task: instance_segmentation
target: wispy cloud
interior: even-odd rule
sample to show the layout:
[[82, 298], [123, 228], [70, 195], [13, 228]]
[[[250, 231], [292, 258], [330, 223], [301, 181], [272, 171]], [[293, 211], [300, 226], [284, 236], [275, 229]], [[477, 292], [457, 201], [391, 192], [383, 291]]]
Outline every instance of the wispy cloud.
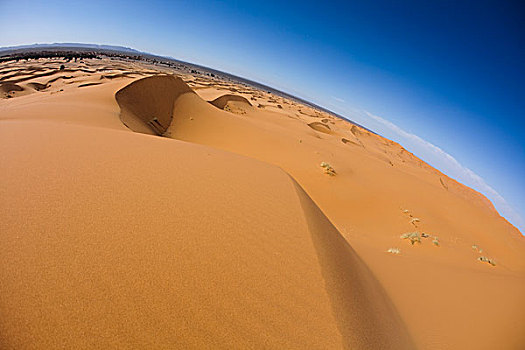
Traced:
[[498, 192], [484, 181], [485, 180], [468, 168], [459, 163], [455, 158], [437, 146], [425, 140], [414, 134], [407, 132], [391, 122], [374, 114], [365, 111], [366, 116], [378, 123], [382, 125], [406, 140], [410, 141], [415, 147], [420, 148], [416, 151], [427, 154], [428, 152], [445, 167], [445, 171], [455, 177], [460, 181], [480, 191], [489, 197], [500, 212], [504, 216], [512, 222], [523, 232], [525, 228], [525, 222], [521, 216], [514, 210]]
[[338, 102], [343, 103], [345, 103], [345, 100], [342, 99], [335, 96], [331, 96], [331, 98]]

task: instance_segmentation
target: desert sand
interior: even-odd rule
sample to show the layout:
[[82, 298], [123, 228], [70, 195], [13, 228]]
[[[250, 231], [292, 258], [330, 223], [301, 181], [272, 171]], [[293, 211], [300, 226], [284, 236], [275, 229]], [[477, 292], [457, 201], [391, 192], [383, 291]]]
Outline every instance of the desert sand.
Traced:
[[240, 82], [188, 69], [175, 69], [139, 62], [104, 58], [66, 62], [60, 58], [0, 63], [0, 240], [0, 349], [216, 348], [353, 349], [521, 349], [525, 348], [525, 240], [519, 231], [499, 215], [487, 198], [431, 167], [398, 144], [326, 112]]

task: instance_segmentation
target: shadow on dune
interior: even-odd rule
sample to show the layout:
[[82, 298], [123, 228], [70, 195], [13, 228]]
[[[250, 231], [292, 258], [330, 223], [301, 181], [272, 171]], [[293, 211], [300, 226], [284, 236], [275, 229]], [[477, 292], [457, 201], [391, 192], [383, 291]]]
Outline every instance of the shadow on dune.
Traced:
[[404, 323], [386, 292], [371, 271], [299, 184], [293, 179], [318, 257], [328, 294], [331, 300], [333, 312], [346, 349], [416, 349]]
[[163, 135], [171, 124], [173, 117], [173, 110], [175, 102], [180, 96], [187, 93], [196, 94], [181, 78], [172, 76], [156, 76], [154, 77], [148, 77], [137, 80], [131, 83], [117, 92], [115, 97], [121, 109], [120, 117], [122, 122], [133, 131], [143, 133], [150, 134]]
[[0, 92], [7, 93], [11, 92], [12, 91], [22, 91], [24, 90], [23, 87], [13, 83], [4, 83], [0, 84]]
[[26, 85], [36, 91], [39, 91], [44, 90], [49, 86], [46, 84], [44, 84], [36, 82], [31, 82]]

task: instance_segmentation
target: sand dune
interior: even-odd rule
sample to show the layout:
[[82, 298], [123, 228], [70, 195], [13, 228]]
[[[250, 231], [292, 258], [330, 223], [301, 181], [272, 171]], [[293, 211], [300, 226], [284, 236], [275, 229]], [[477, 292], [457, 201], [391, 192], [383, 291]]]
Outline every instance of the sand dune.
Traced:
[[[204, 348], [495, 349], [520, 349], [524, 346], [525, 243], [521, 233], [500, 216], [484, 196], [439, 172], [396, 143], [312, 107], [238, 83], [191, 72], [189, 68], [176, 70], [130, 61], [100, 60], [73, 63], [54, 60], [8, 63], [0, 67], [0, 84], [5, 87], [22, 78], [21, 90], [0, 102], [1, 163], [8, 171], [0, 172], [0, 239], [0, 348]], [[251, 99], [267, 108], [252, 108]]]
[[173, 112], [174, 104], [180, 96], [186, 93], [195, 94], [180, 78], [176, 78], [172, 76], [158, 76], [151, 78], [144, 78], [134, 82], [117, 92], [116, 99], [121, 109], [120, 118], [126, 126], [135, 131], [145, 133], [153, 133], [161, 135], [167, 130], [170, 125], [173, 118]]
[[3, 97], [5, 98], [9, 97], [12, 97], [14, 92], [17, 92], [24, 91], [24, 88], [16, 84], [12, 83], [4, 83], [0, 84], [0, 92], [2, 92]]
[[237, 95], [226, 94], [226, 95], [221, 96], [212, 101], [210, 101], [211, 104], [221, 109], [224, 109], [228, 103], [233, 102], [238, 102], [243, 103], [249, 106], [252, 106], [250, 102], [245, 98], [241, 96]]
[[[338, 143], [347, 151], [341, 151], [339, 158], [333, 152], [339, 147], [328, 139], [310, 138], [305, 134], [299, 136], [299, 124], [308, 125], [303, 121], [276, 120], [273, 112], [261, 113], [256, 110], [248, 112], [249, 119], [235, 118], [210, 110], [198, 96], [187, 94], [174, 109], [174, 116], [168, 136], [187, 141], [195, 142], [239, 153], [278, 165], [293, 175], [330, 217], [343, 230], [346, 239], [360, 246], [360, 252], [365, 258], [394, 246], [403, 247], [399, 235], [415, 230], [408, 217], [405, 224], [399, 217], [403, 208], [421, 208], [425, 222], [415, 229], [440, 237], [441, 247], [436, 249], [430, 239], [424, 248], [404, 247], [403, 254], [425, 257], [429, 254], [433, 258], [459, 268], [474, 269], [484, 268], [471, 253], [470, 242], [486, 241], [492, 230], [507, 230], [508, 224], [493, 209], [480, 194], [461, 185], [447, 190], [442, 188], [443, 175], [422, 162], [396, 144], [385, 143], [384, 139], [352, 125], [347, 135], [343, 130], [337, 131], [348, 137], [356, 137], [367, 151], [349, 150], [344, 143]], [[470, 339], [486, 326], [481, 313], [470, 323], [476, 325], [470, 336], [453, 331], [445, 315], [421, 324], [424, 315], [410, 312], [410, 305], [405, 305], [406, 316], [418, 343], [427, 348], [454, 348], [454, 344], [475, 344], [481, 348], [487, 339], [477, 341]], [[413, 284], [413, 275], [399, 276], [396, 272], [399, 262], [387, 257], [384, 265], [374, 264], [375, 272], [387, 281], [387, 290], [395, 295], [398, 303], [403, 303], [407, 294], [429, 293], [429, 288], [441, 290], [442, 297], [420, 306], [425, 313], [435, 315], [440, 313], [453, 290], [445, 290], [435, 280]], [[523, 250], [523, 238], [505, 234], [495, 239], [490, 239], [491, 253], [505, 260], [505, 269], [509, 268], [523, 276], [523, 263], [519, 255], [509, 251], [508, 244], [520, 246], [516, 253]], [[327, 185], [320, 177], [323, 173], [315, 168], [319, 163], [327, 160], [336, 168], [338, 175]], [[480, 310], [494, 301], [487, 285], [474, 306]], [[511, 313], [518, 300], [513, 292], [503, 307], [500, 302], [499, 309]], [[442, 334], [441, 342], [433, 343], [433, 335], [427, 332], [428, 327]], [[509, 339], [517, 339], [517, 329], [508, 326], [505, 334], [514, 334]], [[464, 301], [452, 299], [457, 310], [465, 310]], [[468, 272], [457, 274], [449, 283], [457, 283], [455, 278], [468, 279]], [[420, 273], [437, 273], [437, 267], [428, 266]], [[525, 283], [511, 287], [524, 292]], [[386, 278], [386, 274], [397, 275], [396, 282]], [[474, 221], [466, 220], [465, 216], [478, 218]], [[448, 178], [447, 183], [454, 184], [454, 180]], [[302, 151], [297, 149], [299, 139]], [[447, 212], [452, 207], [456, 208], [454, 212]], [[391, 152], [382, 149], [393, 147]], [[347, 233], [361, 231], [358, 235]], [[399, 288], [399, 283], [409, 287]], [[481, 293], [472, 288], [471, 293]], [[467, 283], [463, 290], [470, 290]], [[421, 193], [427, 193], [427, 197], [421, 197]], [[385, 221], [376, 221], [379, 216]]]
[[352, 140], [346, 138], [342, 138], [341, 141], [342, 142], [345, 144], [350, 144], [358, 146], [364, 147], [363, 145], [358, 139]]
[[242, 115], [246, 114], [248, 108], [252, 108], [252, 104], [244, 96], [227, 94], [221, 96], [210, 102], [210, 103], [218, 108], [222, 109], [229, 112]]
[[37, 91], [43, 90], [47, 88], [49, 86], [46, 84], [44, 84], [36, 82], [31, 82], [26, 85], [33, 89]]
[[313, 122], [306, 125], [317, 131], [328, 134], [331, 134], [331, 130], [329, 126], [323, 123], [319, 122]]

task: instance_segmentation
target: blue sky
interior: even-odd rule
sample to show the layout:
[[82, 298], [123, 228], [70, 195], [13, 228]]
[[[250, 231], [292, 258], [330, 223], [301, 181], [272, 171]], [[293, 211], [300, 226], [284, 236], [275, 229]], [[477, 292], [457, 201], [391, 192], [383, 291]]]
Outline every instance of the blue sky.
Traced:
[[76, 42], [123, 45], [212, 67], [265, 83], [309, 100], [350, 118], [401, 144], [440, 170], [487, 195], [506, 218], [525, 232], [525, 92], [523, 85], [525, 74], [525, 4], [521, 1], [348, 1], [343, 2], [215, 1], [10, 1], [0, 0], [0, 46], [58, 42]]

